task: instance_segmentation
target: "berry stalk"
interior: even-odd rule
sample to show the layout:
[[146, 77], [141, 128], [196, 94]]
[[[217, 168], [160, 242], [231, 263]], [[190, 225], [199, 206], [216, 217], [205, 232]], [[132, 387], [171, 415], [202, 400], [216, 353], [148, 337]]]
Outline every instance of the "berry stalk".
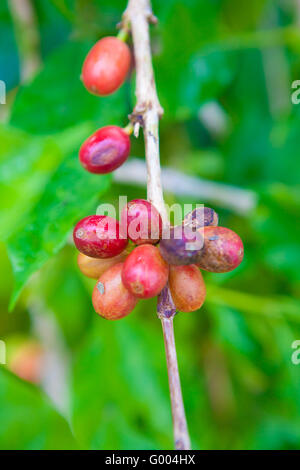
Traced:
[[170, 290], [167, 284], [159, 295], [157, 312], [162, 324], [166, 356], [171, 402], [172, 411], [173, 429], [175, 445], [175, 450], [189, 450], [191, 447], [184, 407], [181, 389], [177, 357], [175, 341], [173, 320], [176, 313], [176, 309], [170, 293]]
[[[164, 202], [161, 178], [161, 172], [159, 152], [159, 120], [163, 113], [157, 94], [152, 63], [149, 27], [149, 23], [156, 23], [156, 19], [152, 13], [150, 0], [130, 0], [123, 16], [123, 27], [130, 27], [133, 41], [136, 70], [136, 105], [130, 117], [134, 128], [134, 135], [138, 136], [140, 127], [143, 128], [147, 169], [147, 198], [154, 205], [161, 215], [164, 227], [169, 224], [167, 213]], [[165, 287], [159, 297], [158, 302], [158, 315], [162, 323], [166, 354], [171, 401], [175, 444], [175, 449], [190, 450], [190, 440], [188, 432], [182, 396], [174, 337], [173, 317], [177, 313], [168, 287]]]
[[145, 144], [145, 152], [147, 167], [147, 198], [156, 208], [160, 213], [164, 224], [168, 224], [168, 219], [164, 201], [161, 180], [161, 173], [159, 151], [159, 119], [163, 113], [157, 94], [152, 63], [149, 28], [149, 22], [154, 22], [155, 20], [152, 14], [149, 0], [129, 0], [127, 8], [123, 15], [123, 25], [130, 25], [134, 48], [134, 52], [136, 71], [136, 105], [130, 117], [134, 127], [134, 135], [137, 137], [141, 126], [143, 129]]
[[167, 318], [163, 316], [161, 319], [165, 345], [168, 373], [172, 411], [175, 446], [176, 450], [188, 450], [191, 448], [183, 402], [180, 381], [177, 358], [174, 334], [173, 317]]

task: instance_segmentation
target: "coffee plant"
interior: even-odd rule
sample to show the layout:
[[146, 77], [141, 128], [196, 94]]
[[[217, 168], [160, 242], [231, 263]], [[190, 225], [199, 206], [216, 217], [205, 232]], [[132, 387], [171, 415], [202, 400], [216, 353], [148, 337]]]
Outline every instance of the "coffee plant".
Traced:
[[5, 0], [0, 3], [0, 258], [1, 262], [0, 311], [0, 449], [300, 449], [298, 341], [300, 337], [299, 269], [298, 106], [295, 99], [300, 72], [299, 53], [299, 7], [298, 2], [174, 0], [93, 0], [87, 3], [80, 0]]

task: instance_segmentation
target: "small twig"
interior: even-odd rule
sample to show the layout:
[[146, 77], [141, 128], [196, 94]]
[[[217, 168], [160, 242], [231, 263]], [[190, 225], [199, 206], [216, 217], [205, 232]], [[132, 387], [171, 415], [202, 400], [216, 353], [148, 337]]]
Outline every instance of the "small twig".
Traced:
[[[163, 188], [168, 192], [178, 196], [191, 197], [195, 200], [215, 204], [221, 207], [229, 208], [230, 210], [242, 215], [248, 215], [252, 210], [256, 208], [258, 201], [258, 195], [252, 190], [242, 188], [222, 183], [212, 181], [186, 174], [172, 168], [166, 167], [161, 167]], [[143, 160], [136, 158], [131, 158], [114, 172], [114, 177], [117, 182], [123, 184], [132, 184], [143, 187], [146, 185], [147, 177], [147, 169]]]
[[191, 446], [187, 425], [183, 401], [178, 366], [174, 334], [173, 318], [176, 314], [176, 310], [168, 286], [166, 286], [158, 297], [158, 315], [161, 320], [163, 332], [166, 355], [169, 383], [172, 411], [173, 428], [174, 432], [175, 448], [178, 450], [189, 450]]
[[159, 119], [163, 113], [157, 95], [152, 64], [149, 29], [149, 19], [153, 18], [151, 11], [149, 0], [129, 0], [127, 8], [123, 16], [123, 23], [130, 24], [134, 47], [134, 51], [136, 68], [136, 95], [137, 101], [133, 112], [130, 116], [134, 126], [134, 133], [137, 137], [141, 125], [143, 128], [145, 143], [145, 150], [147, 166], [147, 196], [149, 201], [153, 203], [162, 216], [164, 224], [168, 224], [167, 214], [164, 203], [161, 181], [161, 173], [159, 153], [159, 136], [158, 131]]
[[[161, 180], [161, 171], [159, 153], [159, 120], [163, 113], [157, 95], [152, 62], [149, 29], [149, 23], [155, 23], [157, 19], [153, 16], [149, 0], [129, 0], [127, 8], [123, 16], [123, 27], [130, 27], [133, 40], [136, 70], [136, 94], [137, 102], [133, 112], [130, 117], [134, 127], [134, 136], [138, 135], [140, 127], [143, 127], [147, 170], [147, 196], [149, 201], [153, 203], [162, 216], [164, 227], [169, 224], [167, 213], [164, 202]], [[158, 309], [158, 315], [162, 323], [166, 352], [172, 412], [175, 441], [175, 449], [190, 449], [190, 441], [188, 433], [182, 397], [177, 361], [173, 325], [173, 318], [176, 312], [168, 287], [165, 287], [159, 298]]]

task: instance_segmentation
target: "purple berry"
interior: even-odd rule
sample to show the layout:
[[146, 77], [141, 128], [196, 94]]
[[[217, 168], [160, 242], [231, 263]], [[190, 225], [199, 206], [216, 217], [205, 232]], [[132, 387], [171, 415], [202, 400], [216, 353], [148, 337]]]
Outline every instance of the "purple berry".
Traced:
[[196, 264], [201, 258], [201, 254], [203, 247], [203, 238], [200, 231], [194, 232], [190, 227], [182, 225], [169, 228], [171, 229], [169, 234], [164, 231], [162, 240], [159, 245], [160, 252], [165, 260], [172, 265], [183, 265]]
[[188, 226], [193, 229], [197, 229], [206, 226], [218, 226], [218, 215], [213, 209], [206, 207], [198, 207], [186, 215], [183, 221], [183, 224]]

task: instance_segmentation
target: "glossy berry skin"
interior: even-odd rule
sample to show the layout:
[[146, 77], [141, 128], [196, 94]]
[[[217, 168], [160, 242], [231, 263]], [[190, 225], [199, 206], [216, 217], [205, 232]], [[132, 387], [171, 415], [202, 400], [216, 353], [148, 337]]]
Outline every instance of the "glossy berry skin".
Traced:
[[139, 300], [127, 290], [123, 284], [121, 276], [123, 268], [123, 263], [118, 263], [107, 270], [98, 280], [94, 288], [92, 296], [92, 301], [95, 311], [101, 316], [109, 320], [115, 320], [123, 318], [132, 312], [138, 301]]
[[145, 299], [153, 297], [159, 294], [167, 282], [169, 269], [167, 264], [160, 255], [158, 248], [152, 245], [142, 245], [135, 248], [127, 258], [124, 264], [122, 275], [122, 279], [125, 286], [136, 297]]
[[198, 267], [194, 264], [186, 266], [170, 266], [169, 283], [170, 290], [176, 309], [183, 312], [189, 312], [197, 310], [203, 305], [206, 295], [206, 287], [201, 273]]
[[80, 270], [85, 276], [94, 279], [99, 279], [100, 276], [112, 266], [121, 262], [124, 262], [129, 253], [126, 248], [123, 252], [118, 255], [111, 258], [107, 258], [103, 259], [90, 257], [82, 253], [79, 253], [77, 259], [77, 263]]
[[148, 201], [143, 199], [136, 199], [129, 202], [123, 209], [121, 215], [121, 224], [122, 230], [124, 229], [129, 239], [138, 245], [145, 244], [154, 244], [158, 242], [161, 237], [162, 231], [162, 220], [160, 215], [156, 208]]
[[128, 157], [130, 152], [130, 140], [128, 134], [125, 133], [123, 129], [117, 126], [106, 126], [98, 130], [87, 139], [82, 145], [79, 152], [79, 159], [82, 166], [88, 171], [92, 173], [101, 174], [109, 173], [121, 166]]
[[100, 215], [92, 215], [80, 220], [74, 228], [73, 235], [74, 242], [78, 250], [82, 253], [93, 258], [110, 258], [118, 255], [126, 248], [128, 241], [127, 239], [121, 238], [119, 226], [119, 222], [111, 217]]
[[159, 247], [161, 254], [167, 263], [174, 265], [182, 265], [197, 264], [201, 257], [201, 252], [203, 248], [203, 239], [200, 231], [195, 232], [188, 226], [181, 225], [179, 226], [171, 227], [169, 239], [167, 234], [163, 234], [163, 238], [160, 242]]
[[197, 229], [206, 226], [218, 226], [218, 215], [213, 209], [203, 206], [205, 207], [199, 207], [195, 209], [186, 215], [183, 221], [183, 225], [187, 225], [193, 229]]
[[232, 271], [234, 269], [241, 263], [244, 254], [244, 250], [242, 241], [238, 235], [230, 229], [223, 227], [204, 227], [204, 247], [200, 261], [196, 264], [202, 269], [212, 272], [220, 273]]
[[109, 95], [118, 89], [124, 82], [129, 71], [131, 60], [131, 53], [128, 45], [116, 37], [106, 37], [99, 40], [92, 48], [89, 52], [84, 62], [82, 70], [82, 80], [84, 85], [90, 92], [99, 96]]

